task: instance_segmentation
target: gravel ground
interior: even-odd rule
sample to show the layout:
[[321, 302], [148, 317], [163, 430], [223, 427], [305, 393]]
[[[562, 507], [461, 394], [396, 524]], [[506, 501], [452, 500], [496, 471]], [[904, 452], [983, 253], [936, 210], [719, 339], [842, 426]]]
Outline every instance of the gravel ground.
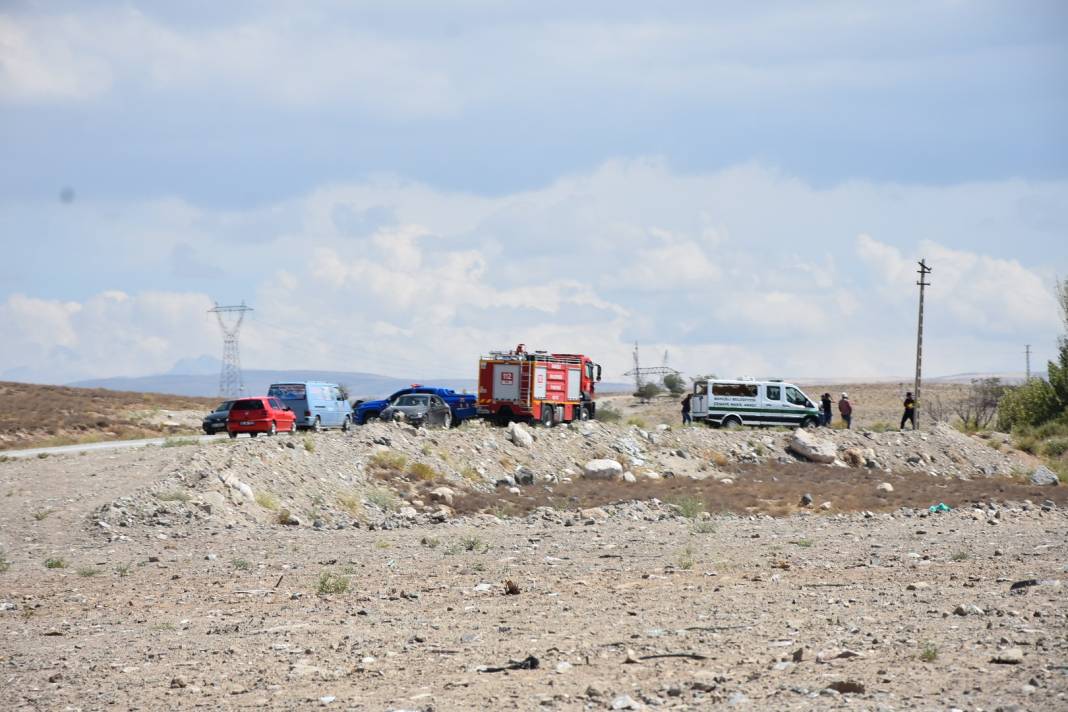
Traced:
[[[648, 431], [614, 426], [537, 431], [530, 448], [512, 442], [506, 431], [476, 425], [442, 433], [380, 424], [352, 432], [0, 463], [0, 541], [7, 567], [0, 575], [0, 709], [190, 708], [487, 709], [830, 709], [1068, 709], [1067, 508], [1062, 487], [1029, 488], [999, 476], [1025, 462], [958, 433], [826, 434], [840, 455], [867, 443], [879, 468], [858, 462], [857, 475], [886, 472], [895, 492], [879, 492], [880, 511], [815, 508], [776, 518], [744, 510], [683, 517], [679, 507], [656, 500], [612, 504], [569, 512], [542, 508], [518, 518], [457, 514], [430, 490], [446, 485], [457, 493], [489, 497], [495, 480], [531, 470], [536, 483], [509, 492], [578, 485], [586, 458], [611, 454], [631, 471], [676, 470], [664, 483], [729, 487], [778, 470], [789, 432]], [[912, 476], [943, 483], [947, 493], [980, 480], [1021, 489], [942, 514], [892, 505]], [[817, 489], [821, 472], [849, 472], [833, 465], [795, 471]], [[404, 456], [406, 464], [392, 470], [375, 465], [382, 453]], [[434, 467], [434, 481], [420, 481], [410, 462]], [[517, 662], [533, 669], [494, 671]], [[301, 524], [279, 524], [282, 511]], [[1011, 591], [1015, 581], [1043, 582]]]

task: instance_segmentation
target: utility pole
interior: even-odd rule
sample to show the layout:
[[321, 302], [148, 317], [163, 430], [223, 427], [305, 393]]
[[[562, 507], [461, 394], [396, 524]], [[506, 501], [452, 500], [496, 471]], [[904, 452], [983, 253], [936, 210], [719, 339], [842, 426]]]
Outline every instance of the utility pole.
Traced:
[[1026, 373], [1025, 384], [1031, 380], [1030, 355], [1031, 345], [1029, 344], [1025, 346], [1026, 368]]
[[[221, 306], [217, 304], [208, 313], [215, 313], [224, 338], [223, 357], [220, 378], [219, 397], [232, 398], [243, 396], [244, 389], [240, 361], [238, 336], [246, 313], [254, 310], [243, 303], [233, 306]], [[233, 321], [228, 323], [224, 315], [237, 316]]]
[[924, 288], [930, 284], [924, 280], [927, 275], [934, 271], [926, 265], [925, 259], [921, 259], [918, 264], [920, 268], [917, 273], [921, 276], [916, 284], [920, 287], [919, 296], [918, 325], [916, 356], [916, 365], [914, 391], [916, 425], [914, 427], [918, 427], [922, 403], [921, 396], [922, 354], [924, 306]]

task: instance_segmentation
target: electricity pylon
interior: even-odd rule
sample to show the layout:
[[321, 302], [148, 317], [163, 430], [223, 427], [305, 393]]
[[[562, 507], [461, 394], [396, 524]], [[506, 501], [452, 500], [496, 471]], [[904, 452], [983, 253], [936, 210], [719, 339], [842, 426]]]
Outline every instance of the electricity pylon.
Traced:
[[244, 390], [240, 361], [239, 344], [239, 333], [246, 313], [254, 310], [243, 303], [233, 306], [221, 306], [216, 303], [214, 308], [208, 311], [215, 314], [224, 338], [222, 364], [220, 377], [219, 396], [225, 398], [233, 398], [243, 396]]

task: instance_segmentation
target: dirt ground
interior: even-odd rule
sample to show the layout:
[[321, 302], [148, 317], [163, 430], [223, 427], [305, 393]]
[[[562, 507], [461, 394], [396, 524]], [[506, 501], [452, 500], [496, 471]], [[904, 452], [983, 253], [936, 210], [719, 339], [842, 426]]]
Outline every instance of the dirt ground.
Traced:
[[[192, 488], [189, 502], [168, 502], [157, 487], [202, 466], [236, 469], [238, 461], [256, 463], [266, 473], [285, 469], [281, 455], [303, 458], [292, 482], [309, 487], [367, 454], [387, 434], [396, 446], [404, 431], [383, 425], [311, 438], [238, 442], [0, 462], [0, 620], [0, 709], [334, 708], [364, 710], [603, 709], [871, 709], [1068, 710], [1068, 607], [1062, 582], [1068, 575], [1068, 514], [1065, 487], [1036, 488], [1004, 477], [957, 479], [904, 471], [886, 472], [773, 462], [726, 464], [732, 486], [714, 478], [649, 481], [594, 508], [595, 483], [579, 480], [550, 487], [574, 505], [550, 501], [547, 484], [506, 494], [526, 516], [464, 515], [396, 527], [396, 518], [291, 526], [250, 519], [182, 518], [179, 513], [207, 505]], [[100, 527], [94, 513], [101, 504], [130, 502], [154, 490], [167, 524]], [[417, 440], [475, 463], [472, 444], [497, 438], [499, 432], [458, 429]], [[835, 499], [834, 510], [786, 508], [800, 492]], [[699, 499], [710, 513], [685, 517], [667, 500]], [[925, 505], [938, 493], [954, 510], [928, 515]], [[686, 437], [735, 437], [698, 429]], [[579, 438], [562, 430], [538, 439]], [[1014, 581], [1043, 582], [1011, 592]], [[893, 493], [876, 490], [877, 480], [892, 483]], [[530, 668], [494, 671], [517, 661]], [[736, 489], [717, 500], [715, 487]]]

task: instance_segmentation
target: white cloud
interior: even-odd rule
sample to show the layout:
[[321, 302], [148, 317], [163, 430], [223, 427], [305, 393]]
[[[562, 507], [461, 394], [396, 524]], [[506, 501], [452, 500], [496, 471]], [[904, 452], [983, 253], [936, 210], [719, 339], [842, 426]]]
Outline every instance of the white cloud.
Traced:
[[[9, 294], [0, 311], [0, 329], [16, 335], [0, 358], [0, 372], [30, 367], [54, 380], [163, 371], [180, 358], [219, 352], [218, 333], [205, 313], [214, 300], [247, 300], [255, 308], [241, 338], [245, 366], [375, 371], [400, 376], [469, 376], [478, 353], [524, 342], [534, 348], [587, 351], [601, 360], [614, 380], [628, 369], [635, 339], [651, 355], [669, 349], [673, 365], [687, 372], [789, 376], [909, 374], [915, 333], [915, 259], [925, 255], [935, 268], [929, 298], [929, 373], [1003, 369], [1016, 364], [1017, 343], [1052, 342], [1059, 330], [1048, 271], [1067, 268], [1066, 255], [1044, 245], [1057, 237], [1021, 218], [1018, 205], [1036, 194], [1068, 206], [1068, 185], [1015, 182], [925, 188], [855, 182], [821, 189], [753, 163], [707, 174], [680, 174], [658, 159], [611, 161], [587, 173], [565, 176], [540, 189], [489, 198], [383, 177], [352, 185], [334, 185], [244, 211], [216, 210], [169, 199], [122, 205], [80, 202], [75, 214], [53, 205], [4, 206], [8, 233], [34, 235], [45, 214], [52, 279], [73, 284], [86, 278], [85, 263], [109, 268], [96, 291], [124, 286], [130, 275], [155, 274], [158, 292], [100, 293], [73, 303]], [[1009, 227], [1018, 238], [1011, 249], [1053, 257], [1033, 264], [966, 245], [898, 237], [928, 233], [969, 236], [967, 242], [990, 245]], [[227, 265], [226, 278], [175, 277], [169, 268], [177, 245], [210, 265]], [[55, 266], [70, 254], [70, 272]]]
[[206, 311], [213, 305], [206, 295], [153, 292], [130, 295], [114, 289], [93, 296], [81, 303], [39, 299], [13, 294], [0, 304], [0, 332], [6, 335], [6, 348], [0, 351], [0, 374], [25, 380], [53, 382], [108, 375], [142, 375], [166, 371], [179, 359], [189, 354], [215, 353], [219, 339]]
[[857, 237], [857, 254], [874, 269], [885, 293], [897, 295], [897, 301], [915, 302], [917, 298], [918, 262], [922, 256], [935, 271], [926, 278], [931, 284], [926, 293], [927, 307], [936, 316], [944, 314], [942, 327], [956, 333], [977, 331], [989, 334], [1018, 334], [1027, 330], [1055, 332], [1059, 323], [1059, 314], [1051, 283], [1015, 260], [998, 258], [963, 250], [955, 250], [927, 240], [916, 246], [916, 259], [906, 259], [898, 248], [882, 243], [867, 235]]

